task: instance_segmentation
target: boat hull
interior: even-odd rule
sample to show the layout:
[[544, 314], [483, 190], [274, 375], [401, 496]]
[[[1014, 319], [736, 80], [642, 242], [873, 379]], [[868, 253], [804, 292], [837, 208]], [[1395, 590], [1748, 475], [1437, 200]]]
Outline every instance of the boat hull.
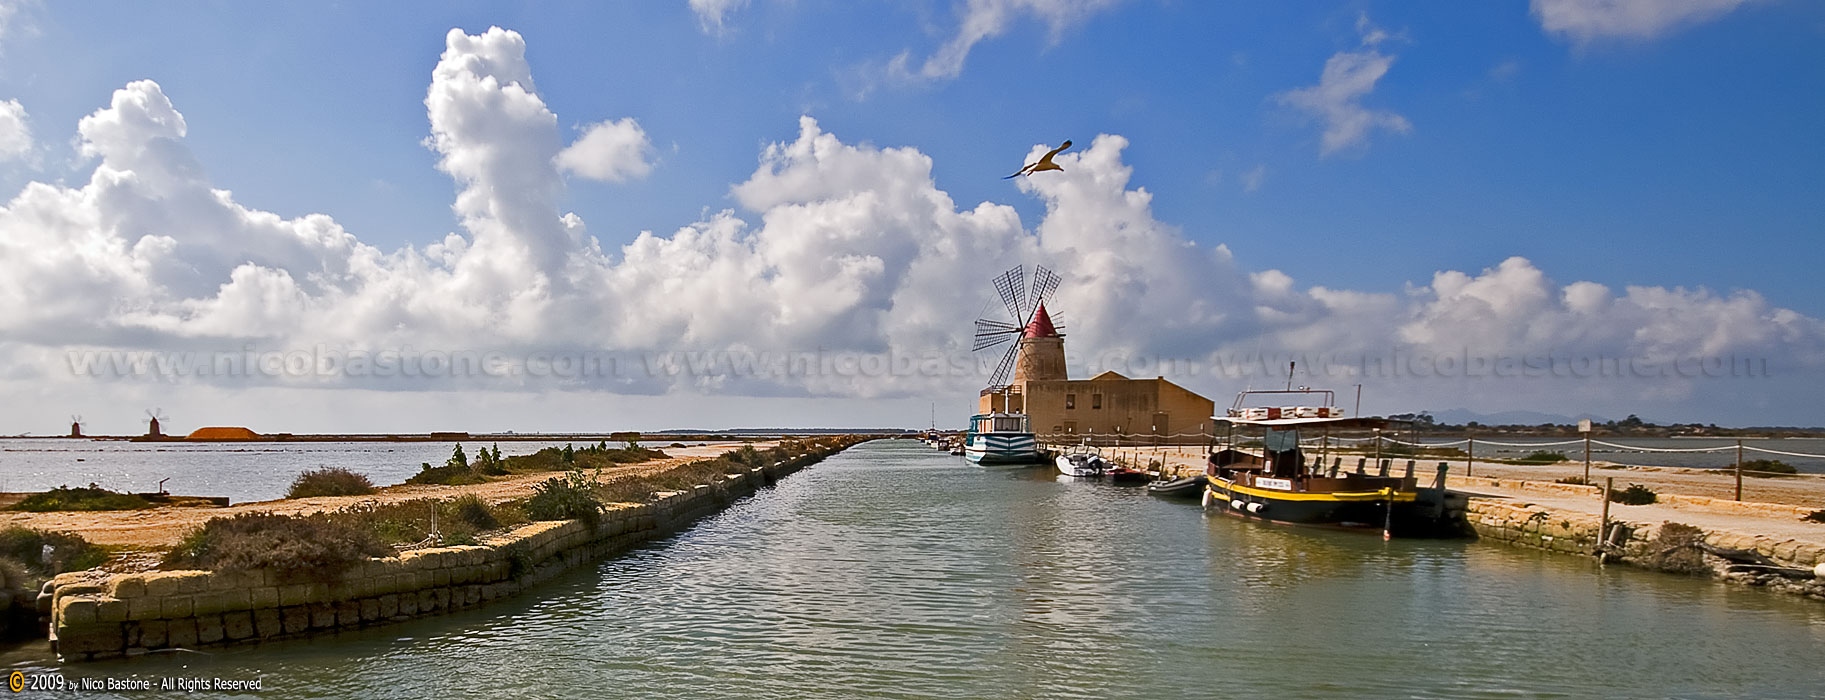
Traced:
[[1279, 492], [1242, 486], [1226, 480], [1214, 478], [1206, 481], [1206, 507], [1239, 517], [1291, 524], [1381, 530], [1392, 524], [1412, 523], [1416, 508], [1415, 494], [1407, 491], [1336, 493]]
[[1202, 474], [1169, 481], [1152, 483], [1147, 486], [1150, 494], [1161, 497], [1194, 500], [1199, 499], [1205, 492], [1205, 478]]
[[963, 456], [971, 462], [983, 466], [1024, 465], [1041, 463], [1036, 437], [1030, 433], [1000, 434], [984, 433], [970, 436], [964, 447]]
[[1066, 476], [1078, 478], [1100, 478], [1105, 474], [1105, 470], [1097, 463], [1075, 461], [1071, 459], [1072, 455], [1058, 455], [1054, 461], [1058, 472]]

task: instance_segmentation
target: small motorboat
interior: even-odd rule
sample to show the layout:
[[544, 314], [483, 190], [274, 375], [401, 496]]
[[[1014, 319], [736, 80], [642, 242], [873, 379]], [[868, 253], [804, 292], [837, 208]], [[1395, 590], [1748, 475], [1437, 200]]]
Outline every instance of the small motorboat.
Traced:
[[1193, 500], [1200, 499], [1204, 490], [1206, 477], [1202, 474], [1171, 480], [1160, 480], [1148, 484], [1148, 492], [1155, 496]]
[[1058, 455], [1055, 460], [1059, 472], [1067, 476], [1087, 478], [1100, 478], [1105, 475], [1108, 465], [1103, 459], [1096, 455], [1085, 453]]
[[1122, 466], [1117, 466], [1106, 471], [1112, 483], [1125, 484], [1143, 484], [1152, 481], [1154, 477], [1151, 473]]

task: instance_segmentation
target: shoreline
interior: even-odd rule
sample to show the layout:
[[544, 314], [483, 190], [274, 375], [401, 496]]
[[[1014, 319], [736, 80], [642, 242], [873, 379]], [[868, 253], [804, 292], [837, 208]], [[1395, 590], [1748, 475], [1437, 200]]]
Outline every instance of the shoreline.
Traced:
[[[535, 521], [483, 539], [479, 544], [414, 549], [376, 558], [327, 580], [287, 581], [270, 570], [225, 571], [74, 572], [58, 575], [45, 584], [37, 600], [41, 614], [48, 615], [48, 635], [54, 651], [66, 662], [133, 656], [159, 650], [301, 638], [352, 628], [388, 624], [475, 606], [516, 595], [560, 573], [676, 531], [825, 458], [867, 440], [861, 437], [814, 449], [766, 466], [728, 473], [686, 490], [667, 492], [646, 503], [613, 503], [594, 526], [581, 520]], [[659, 470], [696, 460], [676, 457], [633, 465]], [[541, 480], [553, 478], [546, 473], [533, 476]]]
[[[1447, 464], [1446, 488], [1469, 497], [1465, 521], [1481, 539], [1512, 546], [1574, 554], [1655, 571], [1705, 575], [1721, 583], [1759, 587], [1825, 602], [1825, 576], [1797, 579], [1765, 571], [1760, 573], [1698, 547], [1762, 557], [1783, 568], [1809, 571], [1825, 564], [1825, 523], [1806, 518], [1825, 509], [1825, 475], [1807, 474], [1744, 479], [1744, 501], [1733, 501], [1734, 474], [1701, 468], [1638, 466], [1592, 461], [1591, 481], [1614, 480], [1618, 489], [1635, 482], [1656, 490], [1658, 502], [1647, 505], [1605, 504], [1602, 486], [1560, 483], [1557, 479], [1583, 475], [1582, 461], [1542, 465], [1518, 465], [1453, 459], [1403, 458], [1390, 460], [1392, 472], [1401, 472], [1410, 459], [1418, 472], [1430, 473], [1435, 465]], [[1105, 455], [1140, 467], [1159, 459], [1161, 472], [1175, 476], [1204, 473], [1202, 446], [1177, 446], [1160, 451], [1153, 448], [1105, 448]], [[1662, 562], [1672, 549], [1692, 549], [1696, 557], [1670, 569]], [[1696, 533], [1682, 531], [1669, 525], [1696, 528]]]

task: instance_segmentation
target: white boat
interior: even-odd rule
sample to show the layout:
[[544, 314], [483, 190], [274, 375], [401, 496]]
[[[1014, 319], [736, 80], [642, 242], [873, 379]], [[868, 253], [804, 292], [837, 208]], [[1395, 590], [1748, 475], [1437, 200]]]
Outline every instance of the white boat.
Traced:
[[974, 463], [983, 466], [1043, 464], [1038, 448], [1036, 436], [1030, 431], [1026, 414], [996, 412], [972, 416], [969, 430], [965, 434], [962, 446], [965, 457]]
[[1058, 471], [1065, 476], [1091, 478], [1100, 478], [1106, 473], [1108, 466], [1104, 460], [1096, 455], [1085, 453], [1059, 455], [1055, 459]]

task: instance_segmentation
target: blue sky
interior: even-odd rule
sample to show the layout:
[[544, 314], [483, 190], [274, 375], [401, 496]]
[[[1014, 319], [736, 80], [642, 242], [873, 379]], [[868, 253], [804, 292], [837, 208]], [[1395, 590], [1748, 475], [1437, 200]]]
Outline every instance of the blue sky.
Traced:
[[[448, 233], [471, 236], [450, 204], [458, 187], [429, 146], [425, 91], [452, 27], [472, 36], [497, 25], [523, 37], [524, 58], [566, 144], [590, 124], [632, 117], [650, 142], [650, 174], [614, 183], [568, 177], [558, 207], [578, 215], [609, 255], [645, 230], [664, 237], [728, 209], [757, 230], [768, 213], [744, 204], [731, 188], [753, 177], [764, 148], [801, 137], [801, 114], [845, 144], [874, 149], [910, 148], [930, 158], [932, 183], [964, 212], [985, 201], [1010, 207], [1034, 233], [1057, 202], [1007, 179], [1035, 146], [1073, 138], [1082, 154], [1099, 134], [1121, 135], [1128, 190], [1151, 193], [1150, 222], [1206, 250], [1226, 246], [1240, 275], [1273, 269], [1308, 287], [1405, 297], [1443, 271], [1485, 272], [1518, 255], [1559, 286], [1589, 280], [1621, 294], [1628, 286], [1759, 294], [1769, 308], [1825, 317], [1825, 279], [1814, 270], [1825, 248], [1825, 4], [1791, 1], [1616, 2], [1641, 11], [1607, 19], [1600, 4], [1575, 2], [1321, 2], [1311, 3], [1087, 2], [733, 2], [716, 23], [684, 0], [628, 3], [266, 4], [12, 3], [0, 48], [0, 101], [15, 100], [27, 116], [33, 146], [0, 166], [0, 190], [9, 198], [32, 181], [79, 187], [96, 171], [96, 158], [79, 154], [78, 120], [109, 106], [110, 94], [136, 80], [153, 79], [188, 125], [183, 140], [213, 187], [229, 190], [239, 205], [289, 218], [325, 213], [363, 244], [385, 251], [438, 244]], [[1286, 96], [1317, 84], [1329, 59], [1358, 54], [1392, 63], [1345, 107], [1406, 125], [1371, 127], [1334, 150], [1324, 144], [1325, 118]], [[1005, 11], [952, 75], [911, 76], [984, 11]], [[1450, 395], [1419, 399], [1443, 408], [1480, 402]], [[1673, 414], [1694, 414], [1703, 398], [1685, 392]]]

